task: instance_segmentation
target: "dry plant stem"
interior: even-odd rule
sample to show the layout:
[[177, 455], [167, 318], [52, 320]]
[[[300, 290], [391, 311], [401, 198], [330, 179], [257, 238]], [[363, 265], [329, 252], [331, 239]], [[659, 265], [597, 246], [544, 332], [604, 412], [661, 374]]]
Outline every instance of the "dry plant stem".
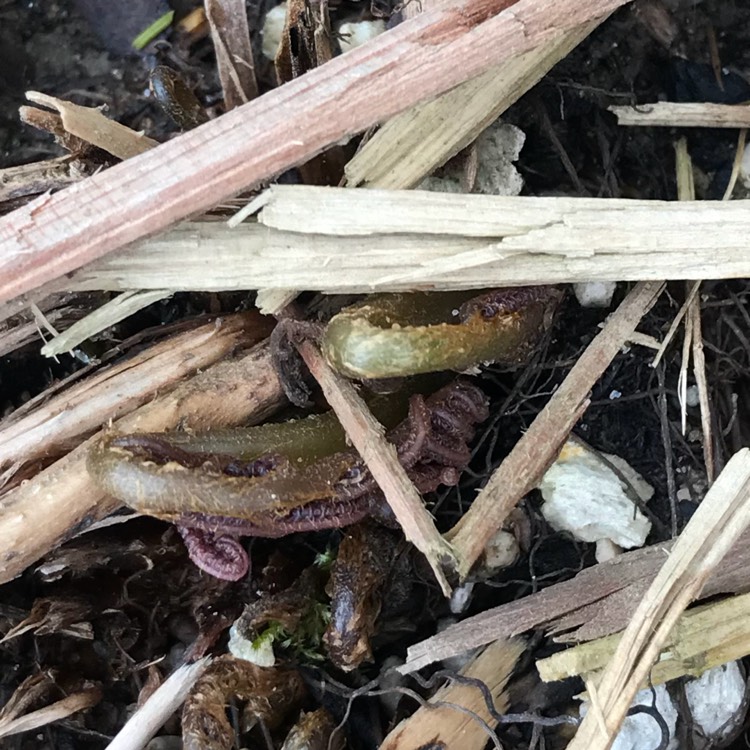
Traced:
[[146, 702], [128, 721], [107, 747], [107, 750], [142, 750], [180, 706], [196, 682], [211, 663], [210, 657], [206, 657], [192, 664], [180, 666], [150, 697]]
[[52, 196], [45, 196], [0, 219], [0, 302], [22, 294], [130, 242], [141, 239], [310, 158], [327, 147], [484, 72], [492, 66], [545, 43], [551, 35], [610, 13], [628, 0], [563, 0], [552, 4], [544, 0], [453, 0], [402, 24], [362, 46], [198, 128]]
[[17, 417], [15, 413], [0, 422], [0, 469], [14, 463], [28, 463], [44, 457], [52, 457], [73, 447], [103, 424], [128, 414], [138, 407], [177, 384], [183, 378], [209, 367], [241, 346], [246, 346], [270, 333], [270, 325], [254, 312], [219, 319], [166, 339], [123, 361], [115, 364], [74, 385], [31, 412]]
[[729, 462], [678, 539], [670, 555], [645, 595], [623, 635], [616, 651], [597, 685], [587, 684], [592, 700], [592, 707], [580, 726], [573, 740], [568, 746], [569, 750], [604, 750], [610, 747], [637, 691], [646, 678], [677, 619], [699, 592], [710, 574], [737, 540], [750, 522], [750, 450], [742, 449]]
[[619, 125], [624, 126], [704, 127], [715, 128], [750, 128], [750, 105], [732, 105], [705, 103], [658, 102], [639, 105], [635, 107], [627, 106], [610, 106], [609, 110], [617, 116]]
[[[484, 728], [469, 714], [457, 711], [452, 705], [466, 709], [493, 727], [496, 722], [488, 712], [482, 693], [474, 686], [458, 683], [450, 683], [436, 692], [428, 702], [428, 707], [420, 707], [416, 712], [396, 726], [388, 735], [378, 750], [412, 750], [419, 747], [461, 748], [461, 750], [480, 750], [486, 746], [488, 737]], [[504, 713], [509, 705], [509, 699], [505, 689], [518, 660], [523, 653], [525, 644], [522, 638], [495, 641], [459, 671], [459, 675], [484, 682], [491, 694], [497, 713]]]
[[[0, 512], [0, 583], [10, 580], [50, 550], [70, 538], [74, 533], [106, 515], [119, 506], [119, 502], [101, 493], [85, 469], [89, 447], [99, 438], [97, 434], [24, 484], [4, 495]], [[260, 344], [235, 360], [221, 362], [194, 376], [171, 393], [143, 406], [113, 425], [120, 432], [157, 432], [176, 428], [185, 422], [196, 430], [260, 421], [270, 415], [284, 400], [279, 382], [274, 372], [267, 344]]]
[[554, 458], [573, 427], [588, 406], [588, 393], [660, 294], [664, 284], [649, 282], [643, 282], [636, 285], [581, 356], [562, 383], [475, 500], [468, 512], [447, 535], [453, 546], [459, 561], [459, 575], [465, 577], [484, 549], [487, 543], [522, 497], [535, 486]]
[[[670, 554], [676, 541], [669, 541], [624, 554], [610, 561], [584, 569], [573, 579], [556, 584], [539, 592], [468, 618], [409, 648], [407, 663], [398, 671], [407, 673], [418, 670], [434, 662], [461, 654], [470, 649], [535, 628], [542, 628], [562, 642], [581, 642], [618, 632], [626, 627], [647, 589]], [[746, 531], [703, 588], [701, 596], [712, 597], [718, 594], [747, 592], [750, 587], [750, 532]]]
[[450, 547], [440, 535], [419, 494], [398, 460], [395, 448], [384, 438], [384, 429], [373, 416], [350, 382], [340, 377], [329, 367], [316, 347], [310, 341], [303, 341], [298, 348], [308, 368], [319, 384], [327, 401], [344, 427], [349, 437], [383, 492], [405, 535], [426, 557], [445, 595], [450, 597], [451, 589], [446, 577], [446, 572], [455, 570], [455, 557]]
[[745, 146], [747, 135], [747, 128], [744, 128], [739, 131], [736, 149], [729, 181], [721, 200], [730, 200], [742, 169], [742, 164], [745, 151]]
[[[187, 224], [82, 269], [60, 286], [69, 289], [156, 289], [187, 290], [304, 289], [341, 293], [360, 292], [464, 289], [599, 280], [639, 280], [750, 277], [747, 237], [750, 233], [750, 201], [692, 203], [603, 199], [505, 197], [414, 192], [299, 187], [272, 190], [273, 204], [260, 220], [284, 228], [274, 232], [255, 224], [243, 224], [232, 230], [216, 222]], [[211, 245], [213, 264], [206, 269], [205, 246]], [[0, 303], [0, 318], [7, 314]]]
[[75, 692], [50, 705], [23, 715], [8, 721], [0, 721], [0, 739], [12, 735], [37, 729], [57, 721], [60, 721], [79, 711], [88, 709], [97, 704], [101, 699], [102, 693], [98, 687], [92, 689]]
[[700, 289], [701, 281], [699, 280], [694, 282], [691, 286], [685, 301], [674, 318], [666, 334], [656, 355], [651, 363], [651, 367], [656, 368], [660, 362], [668, 346], [678, 329], [680, 324], [690, 305], [697, 295]]

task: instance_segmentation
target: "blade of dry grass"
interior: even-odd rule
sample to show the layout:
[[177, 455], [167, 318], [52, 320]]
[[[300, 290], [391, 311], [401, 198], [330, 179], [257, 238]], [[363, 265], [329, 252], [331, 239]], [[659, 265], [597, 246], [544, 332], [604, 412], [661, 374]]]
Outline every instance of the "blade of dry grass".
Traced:
[[48, 341], [41, 349], [41, 354], [48, 357], [53, 357], [72, 350], [85, 340], [119, 322], [157, 301], [170, 297], [172, 292], [168, 290], [157, 290], [153, 291], [138, 291], [126, 292], [120, 295], [99, 307], [94, 311]]

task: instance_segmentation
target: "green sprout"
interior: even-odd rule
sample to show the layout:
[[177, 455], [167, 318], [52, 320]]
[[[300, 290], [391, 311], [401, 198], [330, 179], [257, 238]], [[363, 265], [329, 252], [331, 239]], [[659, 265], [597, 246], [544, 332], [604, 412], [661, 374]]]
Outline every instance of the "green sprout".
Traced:
[[143, 49], [156, 37], [164, 31], [171, 25], [174, 18], [174, 10], [170, 10], [158, 18], [139, 34], [136, 37], [131, 44], [134, 49], [139, 51]]

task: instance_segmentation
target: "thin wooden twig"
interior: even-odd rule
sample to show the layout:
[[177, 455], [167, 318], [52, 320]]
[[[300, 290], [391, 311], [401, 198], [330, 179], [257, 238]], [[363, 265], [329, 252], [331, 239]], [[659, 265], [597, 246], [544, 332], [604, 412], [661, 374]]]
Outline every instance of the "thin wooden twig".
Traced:
[[456, 561], [451, 548], [440, 535], [419, 494], [400, 463], [394, 446], [385, 439], [383, 427], [373, 416], [350, 382], [336, 374], [325, 361], [315, 346], [309, 340], [299, 344], [299, 351], [313, 376], [318, 382], [326, 399], [346, 431], [352, 443], [359, 453], [383, 492], [405, 535], [426, 557], [445, 595], [450, 597], [451, 589], [446, 577], [446, 571], [455, 571]]
[[329, 146], [478, 75], [494, 65], [545, 43], [550, 35], [609, 14], [628, 0], [516, 0], [453, 0], [409, 20], [364, 45], [200, 127], [58, 193], [38, 199], [0, 219], [0, 302], [20, 295], [128, 243], [141, 239], [304, 161]]
[[719, 128], [750, 128], [750, 105], [733, 105], [706, 103], [655, 102], [636, 106], [610, 106], [609, 110], [617, 116], [619, 125], [628, 126], [702, 127]]
[[459, 561], [459, 573], [464, 578], [481, 554], [490, 538], [499, 528], [520, 499], [535, 486], [554, 458], [573, 427], [587, 407], [590, 390], [634, 330], [642, 317], [656, 301], [663, 287], [660, 283], [644, 282], [636, 285], [581, 356], [540, 413], [481, 491], [468, 511], [447, 536], [453, 546]]

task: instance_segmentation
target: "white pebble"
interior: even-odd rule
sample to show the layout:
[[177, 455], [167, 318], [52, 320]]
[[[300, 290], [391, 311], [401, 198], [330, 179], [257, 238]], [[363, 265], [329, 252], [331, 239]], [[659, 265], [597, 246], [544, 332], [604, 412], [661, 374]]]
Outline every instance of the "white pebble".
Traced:
[[609, 307], [612, 301], [613, 295], [617, 285], [616, 282], [584, 282], [574, 284], [574, 292], [579, 304], [583, 307], [591, 307], [598, 308]]
[[269, 10], [265, 18], [262, 31], [262, 52], [265, 57], [271, 60], [274, 60], [280, 45], [286, 19], [287, 7], [285, 2]]
[[372, 21], [350, 22], [343, 23], [338, 27], [339, 42], [342, 53], [360, 46], [383, 33], [386, 29], [385, 21], [381, 20], [370, 20]]

